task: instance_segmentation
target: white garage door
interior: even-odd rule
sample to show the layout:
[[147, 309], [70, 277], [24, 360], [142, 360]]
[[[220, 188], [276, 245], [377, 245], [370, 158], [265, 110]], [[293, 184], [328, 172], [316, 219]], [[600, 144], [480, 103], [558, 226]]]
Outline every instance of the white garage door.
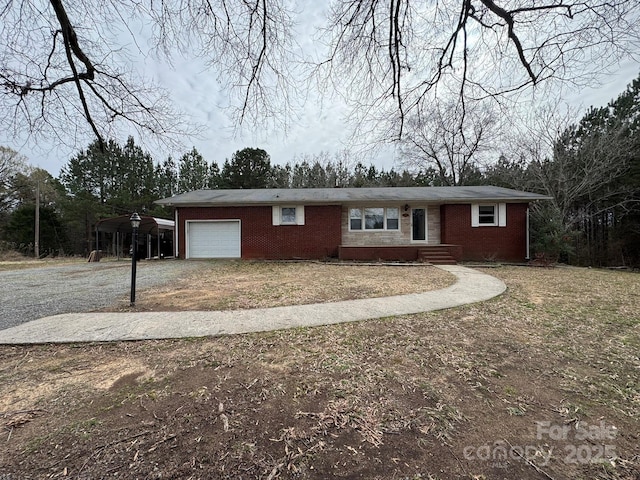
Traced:
[[194, 222], [187, 222], [187, 235], [188, 245], [187, 258], [240, 258], [241, 254], [240, 241], [240, 220], [234, 220], [232, 221], [216, 221]]

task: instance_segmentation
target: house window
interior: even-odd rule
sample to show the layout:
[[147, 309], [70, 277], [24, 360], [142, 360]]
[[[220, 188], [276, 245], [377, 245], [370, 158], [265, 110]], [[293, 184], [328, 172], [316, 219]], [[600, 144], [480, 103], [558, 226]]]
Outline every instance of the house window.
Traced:
[[281, 224], [295, 224], [296, 222], [296, 208], [294, 207], [282, 207], [281, 212]]
[[380, 230], [384, 229], [384, 208], [364, 208], [365, 224], [365, 229], [370, 230]]
[[297, 205], [295, 206], [272, 206], [272, 223], [274, 226], [283, 225], [305, 225], [304, 205]]
[[490, 204], [471, 204], [472, 222], [472, 227], [497, 226], [502, 227], [506, 226], [506, 203]]
[[481, 225], [496, 225], [496, 205], [479, 205], [478, 210], [478, 223]]
[[349, 208], [349, 230], [399, 230], [399, 208], [368, 207], [364, 208]]
[[387, 224], [386, 225], [387, 230], [399, 230], [399, 208], [387, 208], [386, 211]]
[[349, 210], [350, 220], [350, 230], [362, 230], [362, 213], [361, 209], [357, 208], [353, 208]]

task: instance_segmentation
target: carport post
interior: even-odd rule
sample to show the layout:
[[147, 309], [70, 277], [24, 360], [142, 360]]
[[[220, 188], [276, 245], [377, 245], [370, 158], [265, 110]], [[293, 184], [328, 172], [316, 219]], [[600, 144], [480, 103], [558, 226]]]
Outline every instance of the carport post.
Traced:
[[130, 306], [135, 308], [135, 298], [136, 276], [137, 249], [138, 237], [138, 229], [140, 225], [141, 219], [137, 213], [138, 212], [134, 212], [130, 218], [131, 223], [133, 232], [132, 235], [132, 266], [131, 283]]

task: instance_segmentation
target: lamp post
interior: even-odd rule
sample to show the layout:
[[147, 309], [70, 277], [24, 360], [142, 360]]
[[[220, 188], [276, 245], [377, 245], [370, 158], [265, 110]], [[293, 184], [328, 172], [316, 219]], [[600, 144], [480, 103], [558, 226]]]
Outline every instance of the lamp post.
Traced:
[[138, 231], [141, 221], [141, 219], [137, 212], [135, 212], [131, 215], [130, 220], [131, 224], [133, 233], [132, 234], [132, 264], [131, 283], [130, 306], [135, 308], [135, 298], [136, 276], [137, 251], [138, 237]]
[[34, 253], [35, 259], [39, 261], [40, 253], [39, 247], [40, 231], [40, 182], [38, 179], [36, 187], [36, 193], [35, 216], [35, 230]]

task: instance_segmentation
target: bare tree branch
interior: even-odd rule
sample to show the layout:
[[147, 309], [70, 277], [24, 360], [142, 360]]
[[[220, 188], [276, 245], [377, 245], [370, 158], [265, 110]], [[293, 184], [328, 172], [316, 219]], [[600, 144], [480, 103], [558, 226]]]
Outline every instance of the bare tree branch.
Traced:
[[515, 0], [448, 0], [424, 3], [407, 0], [337, 0], [333, 2], [329, 26], [324, 31], [330, 53], [316, 65], [326, 75], [336, 79], [332, 83], [361, 115], [355, 114], [353, 122], [360, 131], [366, 131], [363, 122], [373, 122], [385, 136], [392, 132], [391, 140], [400, 140], [407, 118], [430, 104], [455, 93], [463, 102], [485, 98], [504, 99], [529, 89], [541, 89], [568, 82], [575, 85], [587, 85], [616, 66], [619, 60], [637, 55], [640, 50], [640, 4], [633, 0], [616, 0], [605, 2], [582, 0], [542, 0], [538, 2]]
[[453, 94], [459, 98], [463, 116], [470, 102], [487, 98], [501, 99], [529, 89], [540, 89], [559, 81], [584, 86], [628, 56], [640, 51], [640, 4], [635, 0], [441, 0], [432, 3], [413, 0], [332, 0], [323, 37], [310, 39], [304, 25], [297, 25], [295, 7], [286, 0], [128, 0], [72, 2], [68, 0], [13, 0], [0, 6], [0, 128], [17, 135], [23, 132], [59, 139], [90, 134], [102, 138], [134, 130], [163, 139], [186, 135], [191, 128], [171, 105], [169, 94], [151, 83], [128, 57], [128, 43], [135, 45], [137, 58], [146, 53], [141, 46], [150, 38], [156, 54], [169, 61], [178, 54], [205, 61], [228, 96], [222, 107], [228, 107], [236, 123], [288, 128], [300, 99], [307, 95], [303, 66], [310, 62], [298, 39], [310, 49], [323, 45], [328, 53], [313, 63], [313, 73], [319, 85], [337, 93], [354, 109], [352, 119], [359, 132], [377, 131], [384, 139], [400, 140], [409, 117], [428, 111], [429, 105]]
[[482, 165], [482, 155], [491, 151], [495, 141], [498, 124], [495, 114], [487, 105], [477, 104], [469, 109], [460, 102], [449, 102], [451, 103], [434, 105], [429, 111], [411, 118], [407, 123], [407, 129], [402, 141], [402, 165], [411, 169], [424, 171], [432, 167], [438, 171], [439, 180], [442, 185], [464, 185], [468, 183], [472, 175], [478, 171]]
[[[537, 75], [533, 71], [531, 65], [527, 59], [521, 42], [518, 36], [515, 32], [515, 22], [513, 14], [498, 6], [491, 0], [481, 0], [482, 4], [485, 6], [499, 17], [505, 21], [508, 27], [508, 36], [515, 46], [520, 62], [527, 72], [531, 80], [534, 84], [537, 83], [538, 79]], [[522, 13], [522, 9], [517, 13]]]

